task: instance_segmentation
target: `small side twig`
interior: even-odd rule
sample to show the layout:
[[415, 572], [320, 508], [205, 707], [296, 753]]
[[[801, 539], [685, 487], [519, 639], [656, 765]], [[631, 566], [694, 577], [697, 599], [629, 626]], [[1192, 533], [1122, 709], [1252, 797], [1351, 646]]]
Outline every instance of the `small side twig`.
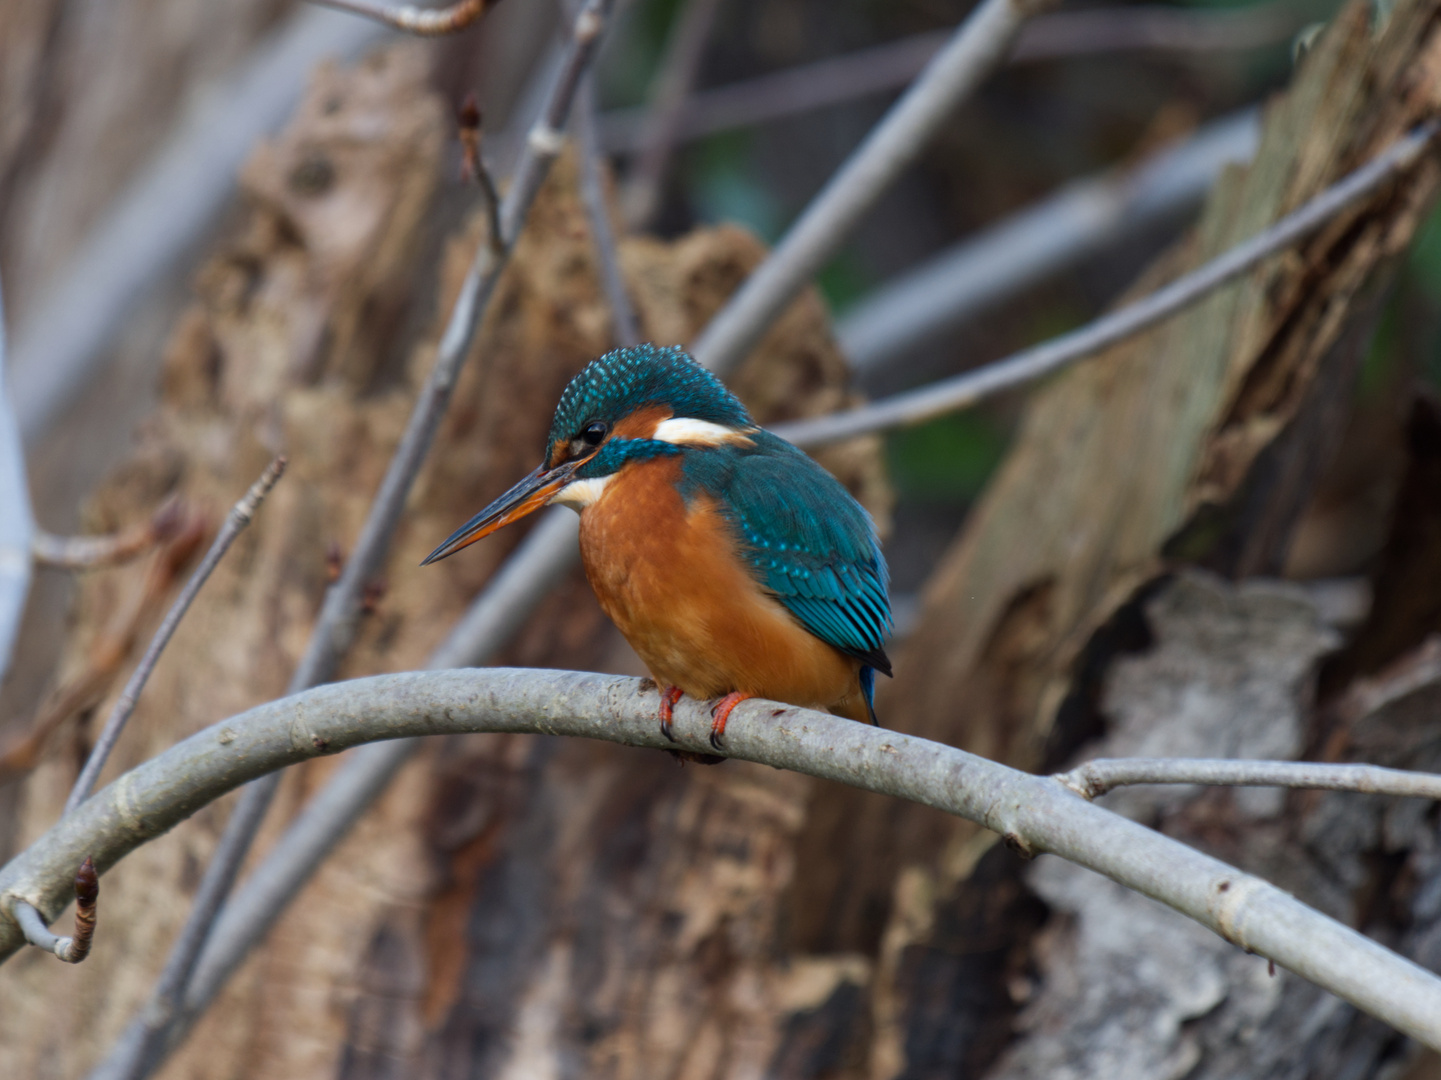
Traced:
[[423, 8], [408, 4], [392, 6], [367, 0], [312, 0], [318, 4], [366, 17], [407, 33], [419, 36], [443, 36], [458, 32], [475, 23], [497, 0], [460, 0], [444, 8], [436, 9]]
[[458, 116], [458, 132], [463, 151], [462, 166], [462, 179], [474, 183], [480, 188], [487, 218], [487, 242], [494, 259], [504, 259], [506, 252], [504, 240], [501, 234], [501, 200], [492, 176], [484, 163], [481, 152], [482, 118], [475, 95], [473, 92], [467, 94]]
[[238, 536], [250, 523], [258, 507], [283, 473], [286, 463], [285, 457], [277, 457], [232, 509], [204, 558], [170, 609], [112, 710], [92, 751], [66, 802], [65, 812], [71, 811], [88, 796], [136, 705], [139, 696], [162, 652], [200, 589]]
[[1405, 797], [1441, 799], [1441, 776], [1365, 765], [1249, 760], [1207, 759], [1134, 759], [1097, 759], [1051, 777], [1087, 799], [1094, 799], [1120, 786], [1147, 784], [1189, 784], [1219, 786], [1260, 786], [1299, 789], [1343, 791]]
[[89, 954], [97, 922], [98, 896], [98, 875], [92, 859], [87, 855], [76, 874], [74, 886], [76, 899], [75, 934], [70, 937], [60, 937], [50, 931], [36, 908], [27, 902], [18, 900], [13, 903], [11, 913], [20, 927], [28, 943], [51, 953], [64, 962], [75, 964], [82, 962]]
[[185, 520], [184, 506], [177, 500], [169, 500], [149, 520], [120, 532], [101, 536], [60, 536], [37, 529], [31, 542], [32, 554], [37, 565], [60, 570], [84, 570], [115, 566], [131, 560], [158, 543], [166, 541], [178, 533]]
[[775, 426], [775, 433], [801, 446], [812, 447], [868, 433], [918, 423], [964, 408], [1005, 390], [1024, 385], [1134, 335], [1167, 318], [1304, 237], [1411, 166], [1433, 142], [1439, 127], [1433, 120], [1404, 135], [1376, 157], [1260, 233], [1165, 286], [1078, 329], [979, 368], [847, 412]]

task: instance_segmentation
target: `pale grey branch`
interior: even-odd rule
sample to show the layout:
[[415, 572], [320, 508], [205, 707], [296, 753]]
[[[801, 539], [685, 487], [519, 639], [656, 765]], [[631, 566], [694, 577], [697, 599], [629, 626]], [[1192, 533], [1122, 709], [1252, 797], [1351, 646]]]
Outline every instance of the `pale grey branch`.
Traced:
[[980, 231], [874, 290], [837, 321], [836, 334], [841, 348], [862, 378], [946, 331], [966, 323], [1030, 286], [1151, 225], [1170, 220], [1199, 204], [1222, 169], [1230, 163], [1249, 161], [1260, 138], [1258, 112], [1249, 109], [1206, 125], [1188, 138], [1132, 166], [1076, 181], [1044, 200]]
[[1366, 765], [1212, 759], [1095, 759], [1053, 778], [1090, 800], [1119, 786], [1142, 784], [1187, 784], [1229, 786], [1265, 786], [1301, 789], [1345, 791], [1393, 796], [1441, 799], [1441, 776]]
[[0, 681], [4, 678], [24, 611], [32, 569], [32, 546], [34, 530], [22, 440], [11, 401], [10, 384], [7, 375], [6, 329], [3, 295], [0, 295]]
[[[728, 755], [919, 802], [991, 828], [1019, 852], [1057, 854], [1162, 902], [1208, 927], [1237, 946], [1273, 960], [1433, 1048], [1441, 1048], [1441, 979], [1301, 903], [1280, 889], [1087, 801], [1050, 778], [1032, 776], [940, 744], [776, 703], [752, 701], [739, 706], [725, 737]], [[74, 867], [86, 852], [104, 869], [227, 791], [270, 771], [377, 739], [482, 731], [582, 736], [660, 750], [668, 746], [656, 723], [657, 694], [640, 680], [580, 673], [487, 669], [382, 676], [321, 688], [258, 707], [198, 733], [99, 792], [0, 870], [0, 953], [8, 956], [25, 941], [13, 913], [22, 902], [53, 918], [66, 903]], [[710, 719], [704, 703], [684, 700], [675, 712], [679, 746], [705, 753]]]
[[982, 367], [848, 412], [776, 426], [776, 433], [798, 445], [812, 447], [868, 433], [922, 422], [971, 405], [982, 399], [1025, 384], [1127, 338], [1167, 318], [1314, 231], [1334, 216], [1367, 196], [1414, 163], [1433, 141], [1438, 126], [1433, 121], [1402, 137], [1375, 158], [1270, 227], [1168, 285], [1081, 328]]
[[936, 131], [982, 80], [1003, 61], [1024, 21], [1044, 5], [1034, 0], [984, 0], [955, 33], [950, 41], [812, 201], [777, 246], [703, 331], [691, 350], [698, 361], [722, 375], [732, 371], [807, 282], [839, 248], [852, 229], [893, 181], [920, 155]]

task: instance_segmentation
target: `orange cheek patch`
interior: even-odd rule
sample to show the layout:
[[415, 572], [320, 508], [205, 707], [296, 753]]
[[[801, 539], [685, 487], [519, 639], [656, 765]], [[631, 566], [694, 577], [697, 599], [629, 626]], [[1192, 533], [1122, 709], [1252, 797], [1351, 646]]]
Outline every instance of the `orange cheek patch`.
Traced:
[[662, 405], [648, 405], [622, 419], [615, 427], [613, 433], [614, 437], [637, 439], [649, 439], [653, 437], [659, 424], [672, 417], [673, 413], [669, 407]]

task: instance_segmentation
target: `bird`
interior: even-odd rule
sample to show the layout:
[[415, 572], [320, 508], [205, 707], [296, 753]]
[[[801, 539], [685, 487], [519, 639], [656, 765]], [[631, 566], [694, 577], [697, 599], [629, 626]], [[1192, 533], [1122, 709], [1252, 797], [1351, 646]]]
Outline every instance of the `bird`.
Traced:
[[591, 361], [567, 384], [557, 404], [541, 465], [461, 526], [423, 561], [423, 566], [441, 560], [549, 503], [568, 506], [580, 513], [580, 545], [584, 570], [601, 606], [637, 653], [661, 691], [660, 730], [672, 742], [673, 707], [682, 696], [712, 700], [710, 744], [720, 750], [729, 714], [741, 700], [759, 697], [875, 724], [875, 673], [893, 674], [883, 645], [892, 628], [887, 567], [872, 519], [845, 487], [801, 450], [757, 425], [736, 395], [681, 348], [649, 344], [616, 349]]

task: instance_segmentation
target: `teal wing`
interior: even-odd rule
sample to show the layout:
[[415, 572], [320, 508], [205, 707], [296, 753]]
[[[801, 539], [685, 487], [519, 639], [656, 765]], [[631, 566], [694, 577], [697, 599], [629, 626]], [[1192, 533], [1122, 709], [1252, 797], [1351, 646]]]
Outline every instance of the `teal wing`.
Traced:
[[732, 519], [756, 578], [815, 636], [889, 676], [892, 668], [883, 647], [891, 628], [887, 567], [869, 515], [833, 477], [798, 449], [768, 433], [758, 432], [754, 448], [725, 448], [687, 455], [685, 474], [690, 484], [713, 493]]

